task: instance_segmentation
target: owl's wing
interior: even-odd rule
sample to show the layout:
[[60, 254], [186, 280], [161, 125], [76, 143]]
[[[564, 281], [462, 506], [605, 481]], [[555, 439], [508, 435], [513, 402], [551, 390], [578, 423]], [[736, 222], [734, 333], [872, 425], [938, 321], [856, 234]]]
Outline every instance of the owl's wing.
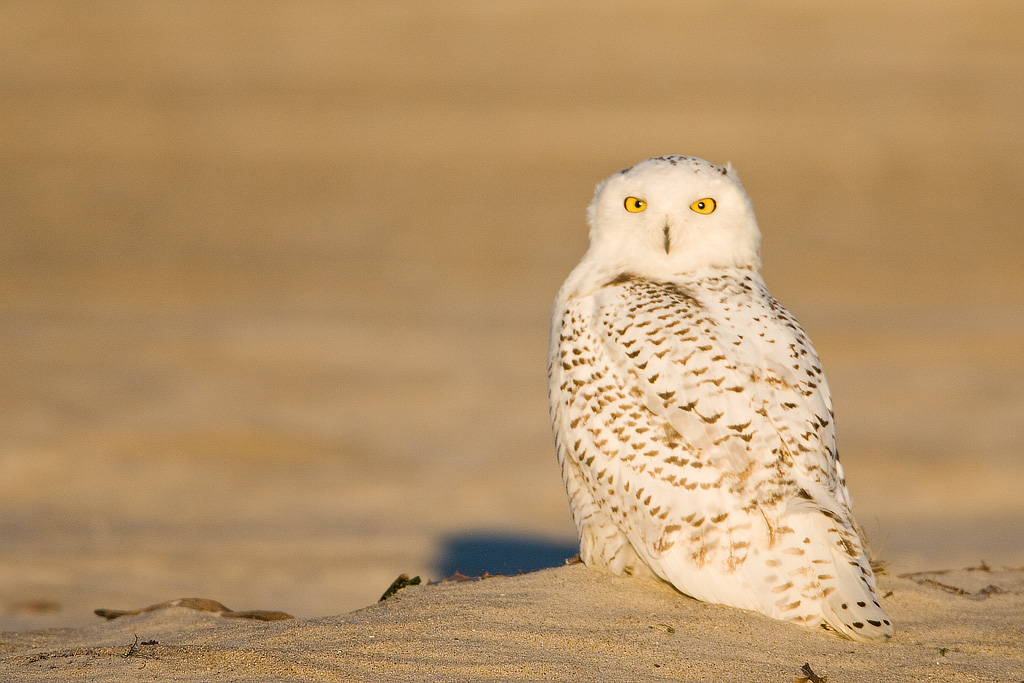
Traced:
[[740, 337], [732, 327], [718, 323], [722, 310], [708, 311], [696, 298], [673, 286], [635, 278], [608, 285], [594, 294], [593, 326], [614, 367], [619, 369], [631, 395], [640, 401], [666, 436], [652, 449], [667, 461], [661, 472], [666, 474], [686, 459], [686, 469], [679, 469], [673, 486], [697, 486], [705, 490], [738, 486], [767, 501], [781, 489], [813, 491], [825, 507], [837, 496], [848, 506], [835, 459], [835, 445], [828, 389], [814, 353], [801, 329], [783, 308], [764, 310], [763, 326], [753, 339]]
[[[866, 640], [886, 637], [892, 629], [874, 593], [874, 580], [853, 522], [835, 458], [828, 392], [812, 350], [795, 321], [769, 299], [750, 297], [759, 311], [711, 310], [679, 288], [637, 279], [616, 281], [588, 296], [569, 300], [553, 332], [550, 365], [553, 415], [560, 460], [586, 560], [616, 570], [629, 552], [618, 538], [623, 535], [642, 561], [658, 575], [694, 598], [759, 611], [782, 619], [812, 623], [820, 618], [852, 638]], [[727, 317], [748, 314], [745, 325], [733, 327]], [[754, 330], [757, 340], [741, 339], [735, 329]], [[765, 315], [764, 326], [747, 324]]]
[[834, 452], [834, 431], [831, 425], [831, 405], [822, 371], [805, 335], [780, 305], [781, 316], [769, 311], [760, 316], [763, 328], [751, 331], [746, 339], [729, 326], [719, 324], [720, 311], [708, 312], [698, 300], [674, 286], [636, 279], [605, 287], [595, 294], [595, 321], [602, 341], [615, 362], [629, 374], [649, 411], [668, 422], [687, 444], [701, 449], [704, 462], [735, 474], [744, 471], [754, 460], [766, 458], [763, 446], [773, 444], [767, 451], [772, 460], [786, 456], [785, 445], [792, 447], [792, 456], [812, 468], [830, 465], [812, 461], [824, 454], [827, 462]]

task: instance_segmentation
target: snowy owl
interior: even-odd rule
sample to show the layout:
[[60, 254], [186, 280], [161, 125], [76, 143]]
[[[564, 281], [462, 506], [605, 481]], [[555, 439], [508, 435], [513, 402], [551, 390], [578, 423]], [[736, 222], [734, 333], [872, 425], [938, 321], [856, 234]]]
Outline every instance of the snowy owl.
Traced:
[[769, 295], [760, 275], [760, 235], [751, 203], [731, 166], [720, 167], [694, 157], [669, 156], [650, 159], [622, 171], [598, 185], [588, 210], [590, 248], [560, 289], [554, 311], [548, 367], [550, 406], [559, 463], [579, 536], [582, 561], [618, 575], [654, 575], [695, 599], [751, 610], [805, 626], [824, 626], [856, 641], [885, 641], [894, 630], [877, 597], [874, 577], [850, 503], [837, 453], [830, 393], [814, 349], [796, 319]]

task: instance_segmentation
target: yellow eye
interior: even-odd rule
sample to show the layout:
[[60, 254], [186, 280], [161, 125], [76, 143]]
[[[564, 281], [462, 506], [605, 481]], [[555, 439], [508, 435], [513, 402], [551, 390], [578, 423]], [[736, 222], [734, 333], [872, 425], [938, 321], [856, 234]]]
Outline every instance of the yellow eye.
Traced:
[[647, 205], [646, 201], [638, 198], [630, 196], [625, 199], [624, 205], [626, 210], [632, 213], [638, 213], [643, 211], [646, 209]]
[[717, 205], [715, 200], [712, 198], [706, 198], [695, 201], [689, 208], [695, 212], [702, 214], [709, 214], [715, 211]]

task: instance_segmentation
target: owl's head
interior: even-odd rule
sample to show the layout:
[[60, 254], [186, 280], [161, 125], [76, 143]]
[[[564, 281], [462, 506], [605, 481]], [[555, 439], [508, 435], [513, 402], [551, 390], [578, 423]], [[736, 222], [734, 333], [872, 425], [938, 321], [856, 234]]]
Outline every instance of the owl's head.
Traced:
[[590, 228], [590, 256], [616, 271], [626, 271], [658, 280], [707, 268], [760, 267], [760, 234], [750, 201], [731, 166], [720, 167], [695, 157], [667, 156], [649, 159], [616, 174], [599, 184], [588, 210]]

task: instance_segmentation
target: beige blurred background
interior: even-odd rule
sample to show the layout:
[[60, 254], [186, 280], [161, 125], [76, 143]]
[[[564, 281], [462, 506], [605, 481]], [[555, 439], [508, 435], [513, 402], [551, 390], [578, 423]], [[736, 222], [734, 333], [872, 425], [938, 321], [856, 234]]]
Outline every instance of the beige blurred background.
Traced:
[[596, 181], [647, 156], [682, 152], [737, 166], [763, 229], [765, 280], [814, 338], [833, 389], [842, 456], [858, 517], [892, 572], [978, 564], [1024, 566], [1024, 281], [1022, 221], [1024, 174], [1024, 9], [1019, 2], [903, 3], [505, 2], [58, 2], [7, 0], [0, 16], [0, 629], [92, 623], [94, 607], [135, 607], [181, 596], [213, 597], [237, 609], [281, 609], [303, 617], [335, 614], [370, 604], [401, 571], [433, 579], [498, 554], [532, 554], [552, 563], [571, 550], [575, 536], [554, 458], [547, 416], [545, 362], [550, 306], [558, 287], [586, 248], [584, 210]]

